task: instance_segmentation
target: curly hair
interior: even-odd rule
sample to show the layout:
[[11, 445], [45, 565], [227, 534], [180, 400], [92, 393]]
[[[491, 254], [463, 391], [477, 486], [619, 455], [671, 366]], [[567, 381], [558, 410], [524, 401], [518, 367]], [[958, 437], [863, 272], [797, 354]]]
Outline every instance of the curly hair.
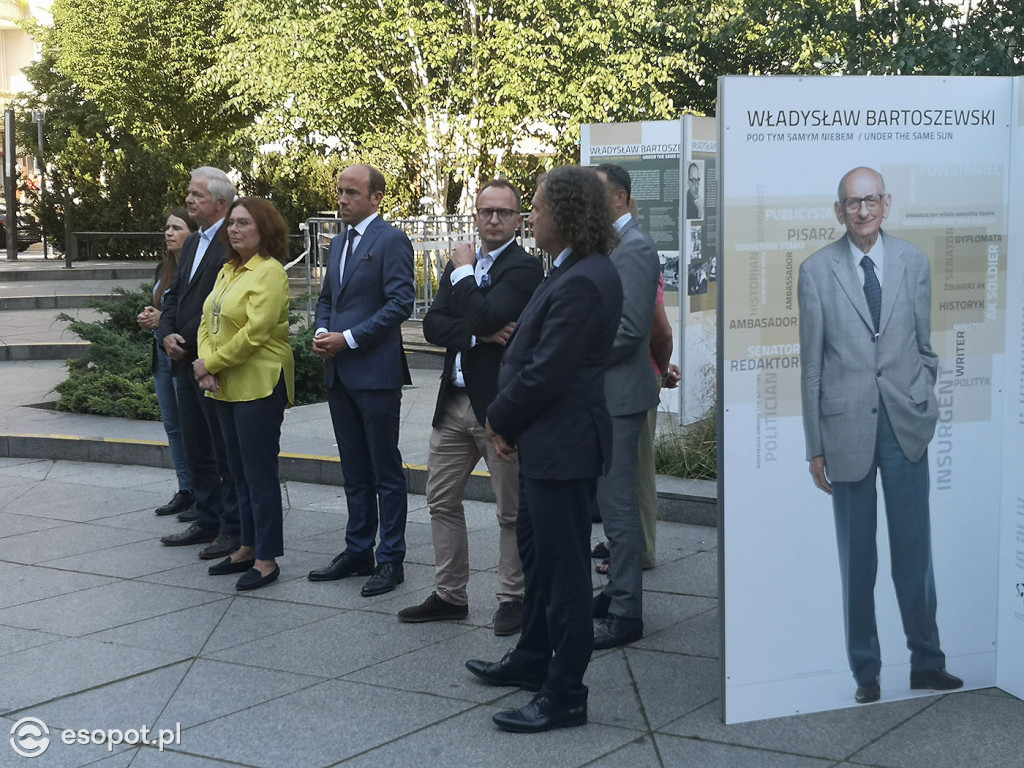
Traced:
[[607, 255], [618, 243], [619, 238], [614, 228], [613, 218], [606, 199], [604, 186], [594, 169], [575, 166], [561, 166], [544, 175], [538, 185], [544, 202], [559, 232], [575, 253], [583, 257], [595, 252]]
[[276, 259], [283, 264], [288, 263], [288, 226], [274, 205], [270, 201], [256, 197], [236, 198], [229, 207], [225, 217], [225, 222], [218, 231], [218, 235], [226, 245], [226, 262], [236, 265], [241, 262], [241, 256], [231, 245], [227, 233], [227, 223], [236, 208], [243, 207], [248, 211], [257, 227], [260, 237], [260, 255]]

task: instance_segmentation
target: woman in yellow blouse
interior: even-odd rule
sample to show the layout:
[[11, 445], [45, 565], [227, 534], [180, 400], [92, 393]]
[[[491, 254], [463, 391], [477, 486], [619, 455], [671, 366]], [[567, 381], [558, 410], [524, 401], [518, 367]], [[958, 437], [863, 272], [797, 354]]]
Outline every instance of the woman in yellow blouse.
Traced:
[[271, 202], [252, 197], [238, 199], [230, 206], [219, 236], [227, 240], [226, 261], [206, 302], [198, 336], [198, 358], [193, 365], [198, 384], [216, 401], [216, 410], [226, 445], [229, 466], [234, 477], [240, 508], [241, 546], [226, 559], [208, 568], [211, 575], [243, 573], [235, 588], [241, 591], [264, 587], [280, 575], [276, 559], [283, 554], [283, 514], [278, 471], [280, 432], [285, 408], [294, 401], [294, 363], [289, 340], [289, 283], [282, 264], [287, 260], [288, 227]]

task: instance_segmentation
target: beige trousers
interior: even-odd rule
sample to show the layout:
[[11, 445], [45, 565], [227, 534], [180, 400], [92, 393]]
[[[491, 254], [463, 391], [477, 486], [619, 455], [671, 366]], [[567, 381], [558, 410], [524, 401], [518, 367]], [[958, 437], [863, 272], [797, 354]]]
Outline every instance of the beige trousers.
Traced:
[[435, 557], [436, 593], [451, 604], [464, 605], [468, 603], [467, 586], [469, 578], [469, 544], [463, 502], [466, 484], [479, 459], [483, 457], [490, 472], [492, 486], [497, 502], [497, 519], [499, 530], [498, 601], [522, 601], [524, 585], [522, 567], [518, 551], [516, 529], [518, 498], [518, 462], [508, 463], [498, 459], [484, 429], [476, 419], [468, 394], [453, 387], [447, 396], [441, 423], [431, 431], [426, 494], [430, 514]]

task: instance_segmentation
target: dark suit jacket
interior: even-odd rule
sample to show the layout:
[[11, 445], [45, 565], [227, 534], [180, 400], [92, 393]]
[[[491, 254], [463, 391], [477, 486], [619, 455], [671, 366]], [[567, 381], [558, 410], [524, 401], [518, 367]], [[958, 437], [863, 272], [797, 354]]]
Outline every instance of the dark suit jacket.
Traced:
[[226, 250], [218, 229], [193, 278], [189, 282], [189, 277], [200, 238], [199, 233], [194, 233], [188, 237], [182, 249], [177, 270], [170, 289], [164, 298], [163, 307], [157, 331], [157, 343], [162, 344], [165, 336], [176, 332], [185, 338], [186, 358], [174, 362], [174, 374], [190, 370], [192, 362], [197, 359], [197, 336], [205, 302], [224, 263]]
[[350, 259], [346, 261], [344, 277], [339, 285], [339, 268], [345, 236], [337, 236], [332, 240], [328, 264], [316, 310], [316, 324], [333, 332], [351, 331], [358, 348], [345, 350], [325, 363], [325, 384], [332, 387], [336, 379], [348, 389], [361, 390], [399, 389], [410, 380], [402, 344], [401, 325], [411, 314], [415, 300], [413, 249], [408, 237], [378, 216], [370, 223]]
[[622, 286], [616, 269], [608, 258], [599, 254], [582, 257], [572, 254], [536, 291], [523, 313], [507, 349], [499, 375], [499, 394], [486, 413], [493, 430], [518, 446], [521, 472], [525, 477], [542, 480], [562, 480], [595, 478], [603, 474], [611, 457], [611, 421], [605, 402], [604, 375], [622, 311]]
[[[516, 242], [512, 242], [499, 256], [488, 272], [490, 285], [478, 286], [475, 279], [467, 276], [452, 287], [450, 278], [453, 268], [450, 262], [441, 277], [438, 291], [423, 321], [423, 334], [429, 343], [447, 348], [433, 421], [434, 426], [438, 426], [443, 414], [444, 403], [449, 387], [453, 386], [452, 373], [457, 353], [462, 352], [462, 369], [466, 390], [478, 421], [483, 424], [486, 417], [486, 410], [498, 392], [498, 372], [505, 346], [478, 341], [480, 337], [488, 336], [518, 318], [543, 277], [543, 269], [538, 259], [530, 255]], [[477, 345], [471, 346], [471, 336], [478, 337]]]

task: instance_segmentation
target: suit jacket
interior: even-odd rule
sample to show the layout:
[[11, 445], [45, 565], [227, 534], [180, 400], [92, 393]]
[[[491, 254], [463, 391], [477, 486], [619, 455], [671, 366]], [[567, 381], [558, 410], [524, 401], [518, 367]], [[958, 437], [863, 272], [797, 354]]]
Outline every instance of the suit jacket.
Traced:
[[620, 232], [620, 244], [610, 253], [610, 258], [617, 270], [622, 283], [623, 299], [622, 313], [605, 374], [605, 393], [609, 413], [614, 416], [645, 413], [659, 403], [658, 383], [650, 376], [650, 337], [659, 282], [660, 263], [655, 246], [649, 237], [640, 227], [636, 219], [632, 218]]
[[[543, 269], [539, 260], [526, 252], [518, 242], [511, 242], [489, 269], [490, 285], [478, 286], [475, 279], [467, 277], [452, 286], [450, 277], [454, 267], [449, 262], [441, 278], [438, 292], [423, 320], [423, 334], [429, 343], [447, 347], [432, 425], [438, 426], [443, 415], [445, 397], [452, 384], [452, 374], [457, 353], [462, 352], [461, 362], [465, 388], [478, 421], [483, 425], [486, 418], [486, 410], [498, 392], [498, 373], [505, 346], [479, 341], [479, 337], [488, 336], [518, 318], [543, 277]], [[471, 346], [473, 335], [478, 339], [475, 346]]]
[[212, 289], [224, 261], [226, 248], [220, 236], [223, 223], [209, 246], [193, 277], [189, 279], [197, 248], [201, 238], [198, 232], [190, 235], [183, 246], [175, 276], [169, 291], [164, 296], [163, 307], [157, 331], [157, 343], [162, 345], [164, 337], [174, 332], [184, 336], [186, 355], [182, 360], [173, 362], [175, 374], [191, 372], [191, 364], [198, 356], [197, 337], [205, 300]]
[[336, 236], [331, 243], [328, 264], [316, 310], [316, 325], [337, 333], [350, 329], [358, 348], [345, 350], [325, 362], [325, 384], [332, 387], [337, 379], [347, 389], [364, 390], [397, 389], [411, 381], [402, 345], [401, 325], [411, 314], [415, 299], [413, 248], [408, 237], [378, 216], [370, 223], [345, 267], [345, 274], [339, 285], [339, 268], [345, 236]]
[[863, 479], [870, 469], [875, 451], [878, 406], [881, 399], [903, 453], [912, 461], [920, 459], [933, 435], [938, 415], [934, 390], [939, 360], [930, 345], [930, 265], [927, 256], [911, 244], [883, 233], [884, 262], [879, 333], [876, 338], [867, 302], [856, 268], [852, 265], [847, 237], [818, 250], [801, 265], [798, 285], [803, 419], [808, 459], [823, 455], [829, 479], [847, 483]]
[[[605, 403], [604, 375], [622, 310], [622, 289], [619, 275], [609, 259], [599, 254], [582, 257], [573, 254], [541, 284], [522, 313], [508, 346], [499, 375], [499, 392], [486, 414], [494, 431], [518, 445], [521, 475], [538, 480], [565, 480], [595, 478], [603, 474], [611, 458], [611, 420]], [[649, 370], [643, 378], [650, 380]]]

